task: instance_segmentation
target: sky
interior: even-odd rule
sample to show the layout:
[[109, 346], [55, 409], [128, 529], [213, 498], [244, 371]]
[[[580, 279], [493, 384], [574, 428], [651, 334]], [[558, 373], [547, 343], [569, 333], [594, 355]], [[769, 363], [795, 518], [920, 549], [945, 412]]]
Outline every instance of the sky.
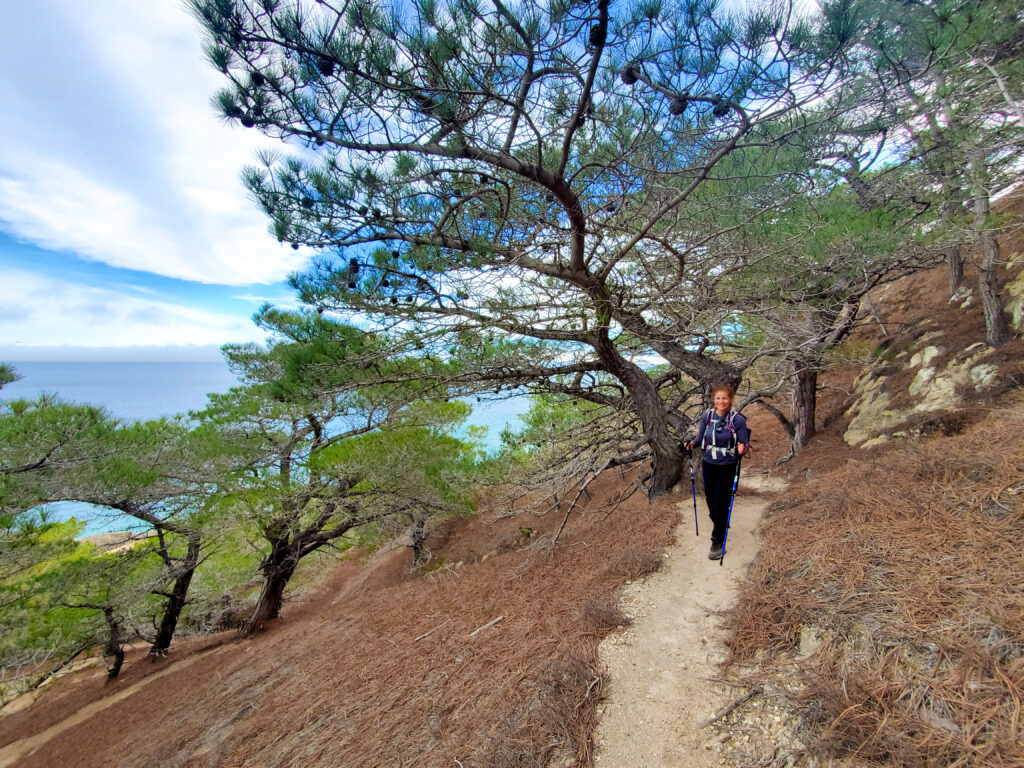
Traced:
[[312, 253], [279, 244], [267, 230], [267, 218], [249, 198], [239, 178], [242, 167], [253, 162], [258, 146], [281, 146], [253, 131], [223, 123], [209, 103], [223, 79], [203, 58], [199, 28], [178, 0], [0, 0], [0, 360], [53, 359], [217, 359], [220, 344], [262, 339], [250, 316], [266, 301], [292, 307], [296, 298], [283, 279], [306, 264]]

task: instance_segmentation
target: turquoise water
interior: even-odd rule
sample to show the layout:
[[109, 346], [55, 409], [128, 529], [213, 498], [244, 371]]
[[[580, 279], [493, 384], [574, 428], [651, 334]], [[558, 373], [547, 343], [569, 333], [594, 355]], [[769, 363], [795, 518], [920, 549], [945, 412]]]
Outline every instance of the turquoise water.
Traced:
[[[204, 407], [208, 393], [224, 392], [238, 383], [224, 362], [73, 362], [10, 361], [23, 378], [0, 389], [0, 399], [34, 399], [43, 393], [55, 394], [64, 401], [102, 406], [113, 416], [126, 420], [140, 420], [168, 417]], [[466, 426], [483, 426], [489, 429], [483, 446], [490, 452], [500, 446], [500, 433], [507, 423], [518, 429], [521, 424], [517, 417], [528, 410], [529, 402], [524, 395], [507, 400], [477, 403], [473, 398], [467, 400], [474, 409]], [[93, 506], [74, 502], [59, 502], [46, 506], [59, 520], [74, 517], [88, 522], [82, 536], [127, 528], [125, 517]]]

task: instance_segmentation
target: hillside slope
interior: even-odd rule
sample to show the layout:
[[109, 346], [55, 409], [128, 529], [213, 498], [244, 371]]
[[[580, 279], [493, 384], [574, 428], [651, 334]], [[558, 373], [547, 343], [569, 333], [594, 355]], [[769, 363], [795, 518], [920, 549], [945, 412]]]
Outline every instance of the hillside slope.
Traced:
[[[701, 671], [728, 679], [728, 693], [698, 702], [703, 717], [730, 698], [754, 693], [714, 726], [727, 740], [703, 733], [689, 747], [715, 744], [714, 759], [725, 765], [953, 765], [1004, 766], [1024, 764], [1024, 553], [1018, 543], [1024, 526], [1024, 343], [1017, 339], [997, 350], [975, 346], [983, 336], [980, 313], [967, 288], [950, 304], [942, 268], [903, 280], [874, 297], [876, 317], [849, 343], [823, 382], [817, 434], [808, 450], [780, 470], [771, 466], [787, 449], [782, 430], [766, 412], [749, 409], [757, 450], [745, 473], [785, 473], [792, 488], [772, 496], [761, 529], [764, 544], [729, 609], [701, 620], [724, 623], [723, 662]], [[134, 651], [121, 678], [106, 686], [97, 668], [61, 678], [28, 707], [0, 717], [0, 766], [476, 766], [591, 765], [599, 700], [629, 685], [627, 668], [612, 681], [597, 652], [602, 639], [629, 623], [618, 604], [622, 586], [658, 569], [678, 524], [692, 525], [687, 493], [650, 504], [632, 490], [636, 473], [607, 472], [592, 488], [593, 499], [573, 512], [555, 550], [547, 546], [565, 511], [504, 517], [486, 509], [477, 520], [448, 522], [430, 539], [435, 558], [425, 573], [410, 573], [408, 551], [341, 562], [317, 592], [297, 596], [268, 631], [239, 642], [232, 633], [181, 642], [167, 660], [149, 661]], [[1008, 297], [1024, 297], [1019, 243], [1003, 243], [1011, 257], [1004, 278]], [[689, 568], [712, 568], [727, 586], [739, 572], [696, 559], [675, 576], [695, 582]], [[642, 735], [617, 735], [623, 758]], [[719, 652], [700, 648], [705, 661]]]
[[[269, 631], [239, 642], [230, 634], [173, 652], [167, 662], [130, 658], [122, 677], [104, 687], [99, 671], [63, 679], [30, 707], [0, 719], [0, 765], [40, 766], [451, 766], [543, 765], [556, 749], [585, 763], [590, 759], [590, 738], [602, 681], [596, 648], [603, 636], [625, 622], [615, 605], [621, 583], [658, 568], [678, 517], [671, 498], [651, 505], [639, 493], [615, 503], [634, 478], [616, 472], [592, 485], [593, 502], [574, 511], [555, 550], [544, 545], [564, 516], [555, 510], [540, 518], [529, 512], [514, 518], [450, 522], [430, 540], [436, 558], [426, 574], [410, 574], [408, 550], [390, 551], [365, 564], [344, 563], [318, 593], [292, 603]], [[37, 743], [25, 740], [56, 727]], [[501, 622], [472, 634], [500, 616]]]
[[[746, 706], [724, 722], [723, 729], [745, 727], [752, 738], [742, 744], [730, 742], [723, 758], [734, 765], [814, 765], [838, 760], [845, 765], [930, 766], [1019, 766], [1024, 762], [1024, 559], [1020, 542], [1024, 521], [1024, 344], [1019, 337], [995, 350], [984, 345], [984, 325], [970, 274], [951, 301], [944, 267], [893, 283], [875, 298], [874, 319], [841, 353], [865, 357], [867, 365], [839, 365], [827, 377], [819, 434], [808, 449], [785, 468], [793, 489], [771, 506], [762, 527], [763, 549], [741, 587], [739, 603], [726, 615], [730, 654], [722, 669], [772, 702], [777, 719], [791, 723], [785, 734], [764, 738], [769, 729]], [[1024, 293], [1024, 243], [1019, 239], [1002, 243], [1008, 261], [1001, 280], [1020, 334], [1020, 298]]]

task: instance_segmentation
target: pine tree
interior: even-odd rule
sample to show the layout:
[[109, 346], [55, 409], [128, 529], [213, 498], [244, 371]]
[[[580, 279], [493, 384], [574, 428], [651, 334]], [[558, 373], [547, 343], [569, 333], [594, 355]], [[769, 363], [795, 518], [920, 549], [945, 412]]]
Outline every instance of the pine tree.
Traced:
[[[650, 493], [665, 492], [679, 477], [682, 459], [659, 386], [637, 358], [655, 352], [706, 390], [714, 381], [738, 382], [743, 368], [712, 356], [708, 341], [726, 321], [710, 290], [724, 266], [703, 257], [707, 246], [751, 219], [770, 215], [775, 197], [792, 193], [800, 172], [782, 168], [777, 176], [733, 179], [724, 170], [728, 159], [773, 153], [793, 137], [791, 123], [828, 91], [849, 39], [842, 14], [823, 26], [801, 20], [784, 4], [731, 15], [698, 0], [641, 3], [629, 8], [608, 3], [482, 4], [469, 0], [390, 5], [365, 1], [307, 4], [245, 0], [192, 0], [193, 12], [206, 29], [208, 57], [231, 83], [215, 100], [224, 117], [307, 149], [288, 156], [270, 155], [246, 174], [246, 183], [269, 217], [280, 242], [314, 247], [324, 255], [316, 269], [295, 279], [304, 301], [326, 309], [357, 312], [385, 325], [404, 324], [434, 338], [478, 333], [541, 341], [561, 364], [521, 367], [516, 376], [484, 364], [477, 379], [554, 387], [562, 375], [613, 379], [624, 392], [619, 401], [641, 423], [654, 464]], [[583, 389], [581, 396], [605, 400], [604, 392]]]
[[433, 401], [414, 376], [402, 382], [415, 360], [388, 359], [374, 336], [313, 313], [288, 313], [265, 309], [258, 321], [277, 335], [269, 346], [243, 345], [226, 347], [226, 358], [245, 384], [224, 394], [212, 396], [209, 407], [199, 415], [204, 430], [214, 430], [224, 444], [236, 448], [240, 459], [237, 471], [219, 485], [217, 503], [246, 529], [257, 529], [266, 547], [260, 565], [264, 584], [244, 631], [254, 632], [279, 615], [286, 589], [300, 562], [317, 551], [350, 546], [352, 534], [364, 526], [409, 527], [417, 563], [422, 556], [426, 522], [436, 515], [466, 510], [469, 504], [454, 477], [471, 459], [473, 447], [445, 434], [469, 412], [466, 404]]

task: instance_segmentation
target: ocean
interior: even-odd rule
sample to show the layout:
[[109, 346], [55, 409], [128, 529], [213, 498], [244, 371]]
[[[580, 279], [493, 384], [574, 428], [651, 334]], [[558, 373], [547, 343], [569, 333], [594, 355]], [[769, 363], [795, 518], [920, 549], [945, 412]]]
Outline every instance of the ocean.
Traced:
[[66, 362], [10, 361], [23, 378], [0, 389], [0, 399], [34, 399], [44, 393], [56, 394], [62, 401], [102, 406], [112, 415], [124, 420], [133, 421], [168, 417], [204, 407], [208, 393], [224, 392], [239, 383], [224, 362]]
[[[239, 383], [224, 362], [69, 362], [9, 361], [23, 378], [0, 389], [0, 400], [33, 399], [44, 393], [52, 394], [67, 402], [103, 406], [112, 416], [129, 421], [153, 419], [187, 413], [204, 407], [209, 393], [224, 392]], [[523, 395], [506, 400], [476, 403], [474, 399], [467, 400], [474, 409], [466, 426], [483, 426], [489, 429], [483, 446], [490, 452], [500, 446], [500, 433], [508, 423], [517, 429], [521, 424], [517, 417], [529, 409], [529, 399]], [[73, 516], [88, 523], [81, 536], [128, 528], [125, 518], [79, 502], [57, 502], [46, 507], [58, 519], [68, 519]]]

